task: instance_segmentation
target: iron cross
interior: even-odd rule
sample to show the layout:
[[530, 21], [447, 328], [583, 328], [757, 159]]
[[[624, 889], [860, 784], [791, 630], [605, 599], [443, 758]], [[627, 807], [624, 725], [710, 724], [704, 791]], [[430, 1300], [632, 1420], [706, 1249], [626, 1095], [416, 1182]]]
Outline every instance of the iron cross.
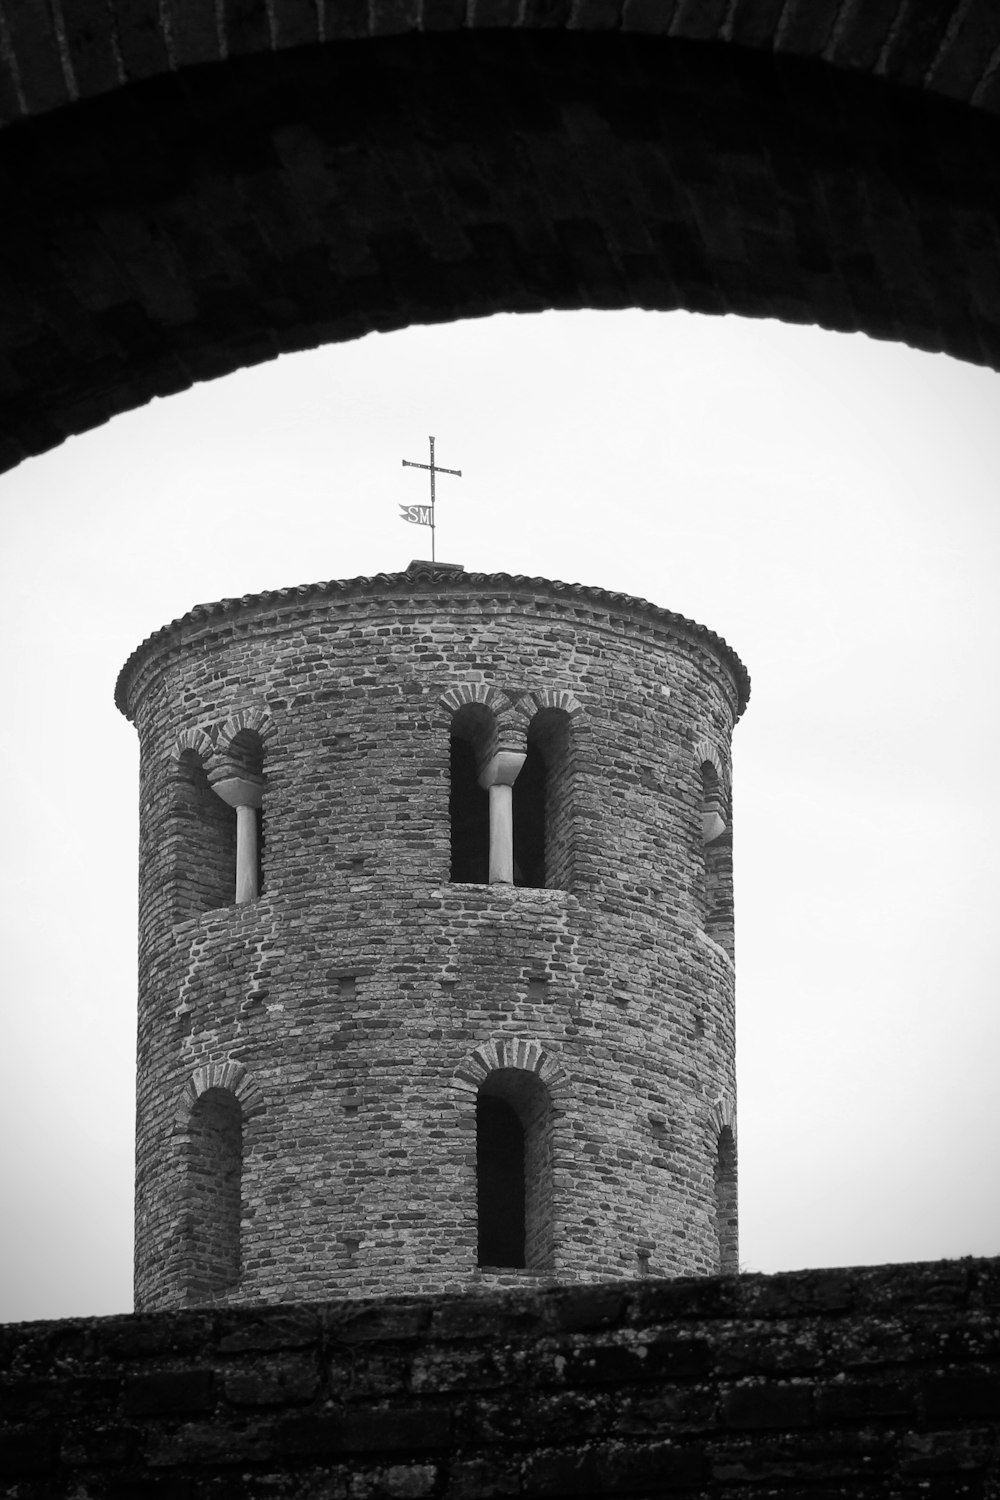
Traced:
[[461, 471], [444, 468], [435, 464], [435, 439], [432, 435], [429, 439], [430, 451], [430, 463], [426, 465], [412, 461], [402, 460], [403, 466], [409, 466], [429, 470], [430, 474], [430, 490], [431, 494], [429, 523], [432, 537], [432, 563], [435, 559], [435, 477], [437, 473], [444, 473], [461, 477]]

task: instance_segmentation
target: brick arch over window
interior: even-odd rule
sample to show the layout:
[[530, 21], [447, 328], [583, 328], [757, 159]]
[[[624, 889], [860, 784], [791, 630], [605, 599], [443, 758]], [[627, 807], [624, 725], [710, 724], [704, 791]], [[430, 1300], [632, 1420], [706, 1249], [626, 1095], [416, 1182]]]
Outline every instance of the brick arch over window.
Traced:
[[518, 716], [516, 702], [505, 692], [494, 684], [475, 682], [455, 685], [442, 694], [438, 700], [440, 712], [435, 724], [449, 732], [457, 716], [472, 705], [478, 705], [489, 714], [494, 727], [495, 743], [492, 747], [523, 748], [524, 727]]
[[209, 731], [202, 727], [187, 727], [179, 733], [171, 750], [171, 758], [178, 762], [185, 753], [193, 753], [203, 764], [207, 764], [214, 750], [214, 740]]
[[277, 725], [266, 710], [257, 706], [240, 711], [229, 718], [218, 729], [214, 750], [217, 760], [221, 761], [237, 752], [240, 738], [249, 734], [256, 737], [265, 751], [277, 734]]
[[183, 1090], [174, 1115], [174, 1131], [184, 1131], [195, 1102], [209, 1089], [224, 1089], [232, 1093], [240, 1103], [244, 1119], [251, 1119], [263, 1111], [264, 1101], [259, 1088], [242, 1063], [230, 1061], [207, 1064], [194, 1071]]
[[[982, 363], [1000, 364], [1000, 290], [992, 266], [1000, 193], [1000, 75], [992, 66], [995, 0], [951, 6], [809, 4], [766, 8], [751, 0], [718, 7], [578, 1], [515, 7], [521, 25], [498, 26], [495, 6], [307, 6], [296, 0], [239, 8], [140, 0], [129, 6], [39, 6], [36, 0], [7, 0], [0, 72], [0, 107], [20, 128], [0, 133], [7, 240], [0, 300], [0, 465], [7, 466], [143, 402], [286, 351], [421, 322], [553, 307], [642, 307], [777, 317], [909, 342]], [[245, 225], [281, 225], [278, 234], [241, 232], [239, 261], [230, 254], [233, 176]], [[181, 75], [168, 89], [154, 73]]]
[[476, 1047], [456, 1070], [454, 1080], [456, 1087], [467, 1093], [476, 1094], [488, 1074], [499, 1069], [516, 1068], [536, 1073], [557, 1096], [568, 1076], [554, 1056], [543, 1048], [536, 1040], [502, 1035], [490, 1039]]
[[242, 1208], [242, 1178], [245, 1120], [258, 1102], [253, 1086], [240, 1064], [228, 1063], [208, 1066], [197, 1071], [187, 1085], [175, 1115], [175, 1128], [182, 1160], [184, 1205], [181, 1223], [184, 1286], [187, 1302], [196, 1303], [211, 1300], [233, 1288], [239, 1282]]

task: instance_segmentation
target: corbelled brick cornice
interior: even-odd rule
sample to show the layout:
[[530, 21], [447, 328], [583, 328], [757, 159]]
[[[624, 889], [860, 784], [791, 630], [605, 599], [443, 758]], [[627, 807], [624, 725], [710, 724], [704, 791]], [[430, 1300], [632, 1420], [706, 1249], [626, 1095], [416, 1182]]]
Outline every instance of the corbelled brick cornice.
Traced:
[[473, 572], [424, 564], [407, 570], [270, 590], [198, 605], [144, 639], [122, 667], [115, 689], [116, 706], [129, 718], [132, 688], [140, 674], [154, 669], [158, 658], [188, 644], [196, 635], [252, 626], [254, 619], [283, 618], [322, 609], [326, 601], [340, 604], [389, 597], [436, 600], [441, 611], [460, 605], [462, 598], [496, 597], [498, 607], [515, 598], [520, 606], [531, 602], [543, 609], [551, 605], [577, 605], [633, 618], [637, 625], [660, 626], [704, 642], [726, 662], [736, 682], [740, 714], [750, 697], [750, 678], [746, 667], [725, 640], [710, 629], [683, 616], [636, 597], [596, 587], [520, 575]]

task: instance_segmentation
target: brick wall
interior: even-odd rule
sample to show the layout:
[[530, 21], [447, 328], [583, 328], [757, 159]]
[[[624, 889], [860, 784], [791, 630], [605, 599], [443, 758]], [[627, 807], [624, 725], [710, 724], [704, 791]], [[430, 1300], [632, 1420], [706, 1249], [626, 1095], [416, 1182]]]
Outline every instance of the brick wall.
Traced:
[[903, 0], [866, 7], [844, 7], [839, 0], [816, 0], [789, 9], [770, 0], [732, 0], [725, 6], [670, 0], [412, 0], [404, 6], [393, 0], [268, 0], [267, 5], [220, 5], [210, 0], [187, 0], [167, 6], [154, 0], [111, 0], [99, 7], [84, 0], [56, 0], [43, 11], [34, 0], [5, 0], [4, 46], [0, 52], [0, 120], [15, 120], [187, 66], [318, 43], [424, 32], [506, 28], [528, 31], [562, 29], [726, 42], [823, 60], [850, 71], [872, 72], [910, 87], [923, 87], [992, 111], [1000, 108], [1000, 91], [991, 62], [999, 33], [990, 0], [925, 0], [919, 23]]
[[481, 1500], [614, 1494], [640, 1500], [667, 1495], [737, 1500], [992, 1500], [1000, 1490], [1000, 1260], [971, 1261], [689, 1281], [654, 1280], [549, 1289], [199, 1311], [20, 1325], [0, 1330], [0, 1487], [13, 1500], [168, 1500]]
[[[0, 15], [0, 117], [0, 163], [6, 231], [0, 291], [0, 469], [149, 400], [279, 354], [419, 323], [555, 308], [640, 308], [771, 317], [898, 340], [976, 362], [1000, 365], [1000, 294], [996, 279], [1000, 154], [999, 14], [993, 0], [886, 0], [885, 4], [575, 0], [572, 7], [510, 0], [223, 3], [219, 0], [7, 0]], [[110, 66], [79, 72], [77, 48]]]
[[[719, 1270], [722, 1245], [715, 1179], [720, 1130], [735, 1123], [733, 956], [706, 931], [701, 764], [708, 744], [728, 779], [731, 730], [749, 691], [745, 670], [727, 646], [704, 628], [637, 600], [538, 580], [419, 571], [202, 608], [146, 642], [123, 671], [118, 701], [135, 720], [142, 745], [136, 1248], [138, 1306], [169, 1306], [206, 1297], [206, 1256], [191, 1244], [226, 1244], [222, 1222], [191, 1238], [194, 1199], [223, 1215], [225, 1194], [201, 1192], [192, 1137], [204, 1093], [228, 1088], [242, 1105], [240, 1279], [211, 1293], [234, 1302], [400, 1290], [458, 1290], [487, 1274], [477, 1268], [475, 1098], [487, 1075], [512, 1076], [500, 1091], [520, 1111], [528, 1142], [529, 1266], [567, 1279]], [[525, 750], [540, 723], [548, 786], [548, 888], [513, 887], [450, 881], [449, 780], [451, 728], [476, 710], [485, 725], [482, 749]], [[212, 775], [251, 734], [265, 747], [263, 895], [175, 921], [185, 874], [202, 900], [202, 832], [185, 804], [183, 839], [176, 830], [177, 759], [196, 751]], [[531, 1099], [516, 1086], [518, 1076], [539, 1085]]]

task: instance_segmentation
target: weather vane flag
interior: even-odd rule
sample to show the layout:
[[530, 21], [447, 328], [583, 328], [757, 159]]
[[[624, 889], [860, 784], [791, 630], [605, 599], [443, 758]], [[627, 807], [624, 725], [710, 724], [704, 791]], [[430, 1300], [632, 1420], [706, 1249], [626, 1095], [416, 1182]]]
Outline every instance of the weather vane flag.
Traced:
[[402, 465], [428, 470], [430, 474], [430, 505], [400, 505], [402, 519], [409, 523], [429, 526], [431, 530], [432, 550], [432, 562], [436, 561], [435, 552], [435, 480], [437, 472], [461, 477], [462, 471], [443, 468], [435, 464], [435, 439], [432, 435], [429, 439], [430, 451], [430, 464], [424, 464], [402, 459]]

